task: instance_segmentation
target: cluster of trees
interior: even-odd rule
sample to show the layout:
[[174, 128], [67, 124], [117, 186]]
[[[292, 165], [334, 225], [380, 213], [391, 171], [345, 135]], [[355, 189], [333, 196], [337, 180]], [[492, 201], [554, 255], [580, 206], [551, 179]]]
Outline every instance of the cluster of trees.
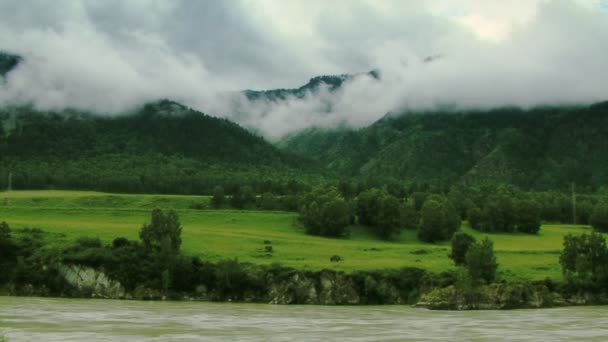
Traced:
[[536, 201], [528, 199], [514, 199], [510, 196], [505, 194], [499, 194], [488, 198], [481, 209], [476, 206], [468, 210], [468, 219], [471, 226], [474, 229], [486, 232], [513, 232], [517, 231], [522, 233], [535, 234], [539, 232], [541, 224], [540, 211], [540, 206]]
[[327, 188], [329, 189], [318, 188], [305, 195], [302, 200], [300, 211], [300, 219], [309, 234], [333, 237], [339, 237], [348, 235], [347, 227], [355, 222], [351, 203], [344, 199], [335, 188]]
[[386, 188], [373, 188], [359, 194], [356, 199], [355, 212], [359, 224], [369, 227], [374, 234], [383, 239], [388, 240], [399, 234], [402, 229], [407, 228], [411, 228], [415, 229], [417, 224], [417, 215], [412, 206], [407, 204], [388, 192]]
[[570, 234], [564, 237], [564, 247], [559, 260], [564, 276], [572, 291], [606, 291], [608, 284], [608, 250], [604, 236], [594, 232], [590, 234], [574, 235]]
[[[354, 223], [368, 227], [374, 234], [383, 239], [391, 239], [398, 235], [402, 229], [417, 229], [419, 239], [426, 242], [449, 240], [458, 229], [462, 220], [468, 220], [472, 228], [484, 232], [518, 232], [537, 235], [543, 221], [553, 222], [572, 223], [578, 218], [585, 218], [577, 223], [589, 223], [599, 230], [608, 231], [608, 202], [604, 197], [597, 195], [578, 195], [574, 201], [564, 194], [552, 192], [526, 193], [512, 186], [469, 188], [454, 186], [445, 194], [422, 191], [408, 191], [406, 187], [392, 186], [366, 188], [360, 183], [339, 182], [336, 186], [317, 187], [314, 191], [293, 198], [292, 204], [299, 202], [300, 216], [308, 232], [312, 234], [335, 236], [347, 235], [347, 226]], [[334, 226], [326, 232], [323, 228], [325, 215], [341, 218], [335, 221]], [[339, 207], [341, 215], [336, 214]]]
[[428, 242], [433, 242], [450, 239], [452, 235], [460, 226], [460, 219], [449, 200], [443, 196], [433, 195], [424, 198], [424, 204], [416, 205], [416, 196], [406, 200], [397, 197], [388, 192], [386, 188], [373, 188], [361, 193], [355, 198], [351, 199], [345, 198], [336, 187], [318, 188], [302, 197], [300, 209], [300, 219], [309, 234], [338, 237], [348, 235], [348, 226], [357, 223], [366, 227], [379, 238], [387, 240], [393, 239], [404, 229], [417, 229], [419, 239]]
[[234, 190], [231, 195], [227, 195], [222, 186], [216, 186], [213, 191], [212, 197], [209, 204], [212, 209], [220, 209], [224, 208], [243, 209], [269, 210], [292, 211], [297, 211], [300, 199], [297, 193], [280, 195], [270, 192], [265, 192], [258, 196], [253, 187], [248, 186], [240, 187]]
[[456, 231], [460, 227], [461, 219], [450, 202], [446, 198], [436, 195], [432, 195], [425, 199], [424, 203], [421, 208], [420, 219], [418, 230], [418, 238], [423, 241], [428, 242], [434, 242], [444, 240], [449, 240]]

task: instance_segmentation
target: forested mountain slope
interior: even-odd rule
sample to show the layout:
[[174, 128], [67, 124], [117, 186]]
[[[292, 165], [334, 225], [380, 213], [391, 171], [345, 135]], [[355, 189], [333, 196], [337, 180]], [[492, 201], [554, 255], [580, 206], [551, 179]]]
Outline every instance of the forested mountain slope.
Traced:
[[91, 115], [73, 111], [65, 111], [58, 113], [39, 112], [30, 108], [5, 108], [0, 111], [0, 123], [5, 127], [0, 132], [0, 186], [5, 189], [9, 170], [13, 173], [12, 188], [42, 188], [53, 187], [135, 192], [210, 193], [215, 185], [241, 185], [268, 180], [279, 182], [284, 178], [303, 177], [310, 169], [310, 163], [282, 152], [262, 138], [254, 135], [228, 120], [211, 117], [170, 101], [165, 100], [143, 106], [137, 113], [114, 116]]
[[342, 129], [338, 130], [310, 129], [284, 139], [279, 145], [286, 151], [313, 158], [321, 162], [327, 172], [343, 177], [354, 177], [381, 181], [388, 180], [409, 183], [422, 183], [445, 185], [461, 182], [469, 184], [498, 183], [513, 184], [528, 189], [567, 189], [573, 181], [579, 188], [594, 191], [608, 185], [608, 102], [590, 106], [541, 108], [526, 111], [510, 108], [487, 111], [478, 111], [454, 113], [407, 113], [387, 116], [369, 127], [358, 130]]

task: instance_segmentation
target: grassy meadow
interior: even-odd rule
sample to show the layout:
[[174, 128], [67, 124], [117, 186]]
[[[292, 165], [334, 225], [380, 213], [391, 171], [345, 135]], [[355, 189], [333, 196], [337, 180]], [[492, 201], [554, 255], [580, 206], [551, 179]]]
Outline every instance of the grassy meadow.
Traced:
[[[92, 192], [68, 191], [14, 191], [0, 193], [0, 221], [7, 221], [12, 228], [36, 227], [51, 233], [49, 248], [64, 245], [81, 236], [96, 237], [109, 244], [116, 236], [137, 239], [139, 230], [143, 224], [149, 221], [150, 210], [154, 208], [174, 208], [178, 213], [183, 227], [182, 240], [182, 250], [187, 254], [199, 256], [205, 260], [216, 261], [227, 258], [237, 258], [241, 261], [262, 264], [277, 263], [301, 269], [317, 270], [325, 268], [349, 271], [394, 268], [406, 266], [420, 267], [435, 272], [452, 269], [454, 264], [447, 256], [449, 252], [449, 243], [430, 244], [417, 241], [415, 231], [404, 231], [395, 241], [387, 242], [378, 239], [359, 226], [351, 227], [351, 236], [346, 239], [326, 238], [306, 235], [297, 221], [297, 214], [284, 212], [190, 209], [193, 204], [208, 203], [209, 198], [202, 196], [110, 194]], [[494, 241], [501, 276], [508, 279], [541, 279], [549, 277], [560, 281], [561, 273], [558, 262], [563, 236], [569, 233], [589, 232], [591, 228], [583, 226], [545, 224], [538, 235], [508, 234], [485, 234], [474, 231], [464, 224], [461, 229], [480, 239], [487, 235]], [[264, 240], [271, 240], [274, 253], [269, 254], [264, 251]], [[330, 262], [330, 257], [335, 254], [341, 256], [342, 262]]]

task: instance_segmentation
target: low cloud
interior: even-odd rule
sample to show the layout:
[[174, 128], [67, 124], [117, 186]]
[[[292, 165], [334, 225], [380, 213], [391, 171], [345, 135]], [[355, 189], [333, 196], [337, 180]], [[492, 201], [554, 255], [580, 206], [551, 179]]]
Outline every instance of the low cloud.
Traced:
[[[603, 51], [608, 44], [608, 11], [602, 8], [603, 2], [583, 1], [531, 1], [502, 4], [502, 9], [464, 0], [419, 2], [415, 5], [398, 1], [277, 2], [273, 1], [117, 1], [36, 1], [0, 2], [0, 48], [23, 55], [25, 60], [0, 87], [0, 104], [31, 103], [41, 109], [60, 109], [68, 107], [102, 113], [127, 112], [147, 101], [170, 98], [210, 114], [230, 118], [272, 139], [312, 126], [334, 127], [341, 125], [360, 127], [370, 124], [390, 111], [423, 110], [446, 106], [458, 108], [482, 108], [509, 105], [528, 107], [537, 105], [589, 103], [608, 99], [608, 72]], [[376, 68], [381, 70], [381, 80], [362, 75], [348, 81], [336, 92], [323, 88], [304, 97], [275, 102], [249, 100], [236, 90], [298, 87], [315, 75], [364, 72]], [[427, 56], [442, 55], [431, 62], [424, 61]]]

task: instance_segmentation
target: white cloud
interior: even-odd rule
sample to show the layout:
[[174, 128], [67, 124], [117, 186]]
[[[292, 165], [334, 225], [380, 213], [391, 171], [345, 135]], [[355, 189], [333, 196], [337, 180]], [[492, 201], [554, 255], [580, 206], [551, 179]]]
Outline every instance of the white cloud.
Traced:
[[[0, 48], [22, 54], [26, 59], [0, 90], [0, 103], [31, 102], [42, 109], [79, 108], [105, 113], [126, 111], [144, 102], [160, 98], [171, 98], [212, 114], [229, 117], [272, 138], [315, 125], [332, 126], [344, 124], [360, 127], [370, 123], [392, 110], [432, 108], [440, 104], [468, 107], [592, 102], [608, 98], [608, 77], [603, 48], [608, 45], [608, 14], [596, 0], [526, 0], [503, 2], [464, 0], [432, 0], [416, 2], [393, 0], [294, 1], [246, 0], [238, 1], [188, 0], [86, 1], [57, 0], [53, 1], [0, 2]], [[358, 77], [334, 94], [324, 90], [318, 94], [279, 103], [252, 103], [226, 92], [249, 88], [260, 89], [298, 87], [314, 75], [362, 72], [379, 67], [383, 73], [382, 81]], [[444, 56], [432, 63], [421, 62], [429, 55]]]

